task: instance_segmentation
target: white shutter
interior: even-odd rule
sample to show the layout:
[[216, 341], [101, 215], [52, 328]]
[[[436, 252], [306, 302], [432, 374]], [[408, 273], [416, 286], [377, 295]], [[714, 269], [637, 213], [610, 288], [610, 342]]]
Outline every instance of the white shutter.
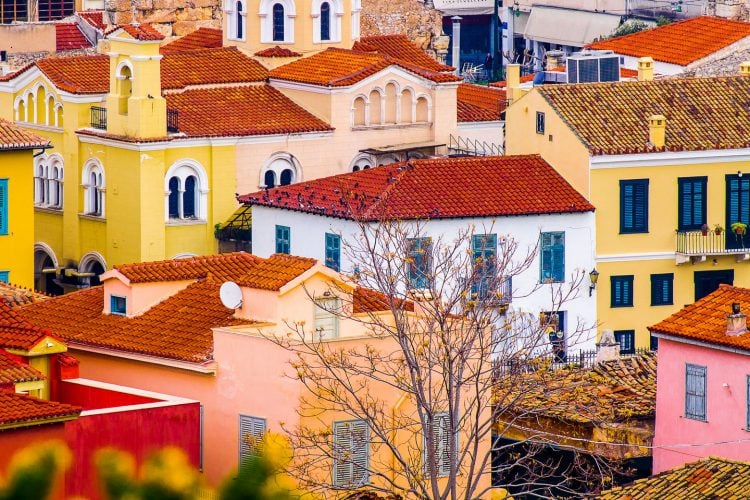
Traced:
[[339, 333], [338, 331], [339, 319], [337, 315], [331, 311], [340, 311], [340, 300], [336, 297], [330, 298], [316, 298], [315, 303], [314, 328], [316, 333], [320, 339], [328, 339], [337, 338]]
[[333, 422], [333, 454], [334, 458], [333, 477], [333, 486], [338, 487], [358, 487], [369, 483], [369, 427], [364, 420]]
[[262, 418], [244, 415], [239, 415], [239, 434], [238, 438], [239, 444], [239, 466], [241, 467], [245, 461], [254, 456], [259, 452], [261, 442], [266, 432], [266, 420]]
[[[447, 412], [435, 413], [433, 417], [432, 433], [433, 441], [435, 448], [435, 463], [436, 471], [438, 476], [444, 476], [449, 475], [451, 466], [449, 445], [451, 437], [449, 422], [449, 416]], [[426, 436], [423, 436], [423, 453], [424, 469], [425, 475], [429, 476], [430, 470], [428, 459], [427, 441]]]

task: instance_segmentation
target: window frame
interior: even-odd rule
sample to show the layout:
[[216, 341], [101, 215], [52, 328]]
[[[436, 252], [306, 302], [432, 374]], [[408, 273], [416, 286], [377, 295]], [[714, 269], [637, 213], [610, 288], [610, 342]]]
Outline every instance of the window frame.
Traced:
[[[708, 176], [694, 176], [692, 177], [682, 177], [678, 178], [678, 231], [684, 231], [699, 230], [703, 225], [707, 223], [707, 186]], [[700, 186], [701, 192], [697, 194], [702, 205], [700, 212], [700, 219], [697, 223], [694, 219], [695, 211], [694, 203], [696, 198], [695, 185]], [[682, 223], [685, 215], [684, 208], [685, 203], [690, 203], [690, 215], [691, 223], [687, 224]], [[685, 186], [691, 186], [690, 193], [685, 193]]]
[[[445, 422], [445, 438], [444, 442], [445, 450], [448, 455], [448, 462], [450, 459], [450, 452], [449, 445], [451, 437], [450, 426], [450, 414], [446, 411], [441, 412], [437, 412], [433, 414], [433, 425], [431, 431], [435, 437], [436, 425], [440, 425], [439, 420]], [[422, 455], [424, 475], [429, 478], [429, 470], [427, 456], [427, 437], [424, 433], [425, 429], [423, 425]], [[441, 460], [437, 460], [437, 477], [447, 477], [450, 473], [450, 463], [447, 464], [447, 469], [442, 466], [444, 465]], [[455, 434], [455, 448], [458, 449], [458, 433]], [[436, 454], [440, 452], [440, 446], [436, 440]]]
[[[540, 242], [539, 246], [540, 266], [539, 282], [543, 284], [546, 283], [565, 283], [565, 259], [566, 255], [565, 248], [565, 231], [547, 231], [540, 233]], [[549, 267], [549, 277], [545, 276], [545, 267]], [[554, 238], [560, 238], [561, 243], [554, 243]], [[551, 259], [549, 266], [544, 265], [547, 259]], [[546, 245], [545, 238], [549, 238], [550, 243]], [[562, 254], [555, 257], [555, 250]], [[554, 271], [557, 268], [559, 272]]]
[[[249, 449], [243, 453], [243, 423], [251, 428], [249, 432], [256, 439], [262, 440], [268, 431], [267, 426], [267, 419], [263, 417], [259, 417], [245, 414], [239, 414], [238, 421], [238, 469], [241, 469], [246, 461], [257, 455], [258, 449], [252, 450]], [[262, 428], [261, 435], [259, 436], [255, 434], [256, 426]]]
[[[650, 275], [651, 285], [651, 306], [674, 305], [674, 273], [658, 273]], [[664, 289], [663, 287], [665, 283], [668, 283], [668, 301], [662, 301]], [[661, 282], [663, 288], [657, 288]]]
[[113, 294], [110, 294], [110, 314], [114, 315], [123, 316], [127, 316], [127, 297]]
[[[497, 261], [498, 241], [496, 233], [485, 233], [483, 234], [473, 234], [471, 242], [472, 246], [472, 270], [474, 279], [471, 285], [471, 293], [480, 299], [486, 298], [490, 292], [497, 288], [499, 278], [497, 275]], [[481, 265], [481, 269], [476, 269]]]
[[[611, 299], [610, 306], [611, 308], [634, 307], [634, 275], [617, 275], [615, 276], [610, 276]], [[621, 286], [627, 283], [628, 285], [627, 292], [621, 288], [620, 291], [621, 299], [618, 303], [617, 299], [617, 288], [618, 284]]]
[[[431, 275], [432, 260], [431, 256], [432, 238], [426, 237], [406, 238], [407, 248], [406, 275], [407, 279], [407, 285], [409, 290], [429, 290], [432, 285], [433, 278]], [[415, 257], [421, 254], [420, 260]]]
[[[705, 422], [707, 422], [707, 367], [705, 366], [688, 363], [685, 364], [685, 385], [684, 390], [685, 398], [684, 417], [688, 419]], [[689, 380], [691, 368], [694, 371], [693, 375], [702, 377], [702, 394], [696, 393], [690, 394]], [[695, 398], [701, 398], [697, 400], [702, 402], [702, 414], [692, 413], [689, 410], [689, 399], [691, 396]]]
[[[626, 330], [614, 330], [613, 333], [616, 341], [620, 344], [620, 348], [619, 353], [621, 355], [631, 354], [635, 354], [635, 330], [631, 329]], [[624, 343], [620, 340], [624, 338], [628, 340], [628, 341]]]
[[324, 255], [324, 263], [326, 267], [338, 272], [340, 271], [341, 257], [341, 236], [337, 234], [325, 232]]
[[[291, 230], [290, 226], [286, 226], [277, 224], [275, 227], [275, 253], [280, 254], [285, 254], [289, 255], [291, 252]], [[284, 231], [287, 235], [283, 236]], [[280, 230], [282, 234], [280, 237]]]
[[[628, 179], [619, 181], [620, 189], [620, 234], [636, 234], [649, 232], [649, 179]], [[627, 187], [632, 189], [631, 199], [632, 211], [630, 215], [632, 222], [632, 227], [626, 227], [626, 207], [628, 195], [626, 193]], [[643, 205], [642, 209], [643, 213], [641, 224], [637, 224], [637, 212], [639, 203], [637, 189], [643, 189], [641, 195]]]
[[[286, 42], [286, 6], [281, 2], [274, 2], [271, 6], [271, 40], [274, 42]], [[277, 11], [276, 6], [281, 7], [280, 13], [281, 17], [280, 19], [281, 23], [278, 26]], [[276, 30], [280, 29], [280, 33]]]
[[[370, 427], [367, 421], [363, 419], [352, 419], [348, 420], [333, 421], [332, 425], [332, 457], [333, 461], [332, 472], [332, 479], [331, 483], [334, 489], [350, 489], [354, 487], [359, 487], [370, 484], [370, 464], [371, 436]], [[364, 465], [358, 465], [354, 459], [346, 460], [339, 459], [340, 451], [338, 442], [344, 438], [339, 436], [340, 430], [346, 426], [350, 428], [357, 425], [364, 426], [364, 451], [358, 458], [363, 459]], [[338, 482], [339, 468], [345, 465], [351, 468], [352, 481], [343, 483]], [[351, 446], [344, 451], [351, 456], [355, 454], [354, 446], [355, 442], [354, 435], [355, 428], [349, 431], [351, 436], [350, 441]], [[354, 480], [355, 472], [355, 468], [363, 470], [363, 477], [359, 483]]]
[[545, 134], [546, 126], [546, 118], [545, 113], [541, 111], [536, 111], [536, 123], [535, 121], [536, 128], [536, 134], [543, 135]]
[[6, 283], [6, 284], [10, 283], [10, 270], [0, 270], [0, 283]]

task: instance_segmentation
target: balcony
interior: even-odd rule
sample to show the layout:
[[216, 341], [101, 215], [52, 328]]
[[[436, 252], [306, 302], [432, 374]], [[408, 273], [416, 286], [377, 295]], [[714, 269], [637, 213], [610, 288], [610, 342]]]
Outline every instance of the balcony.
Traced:
[[90, 110], [91, 115], [90, 120], [90, 124], [92, 128], [103, 130], [107, 130], [107, 109], [103, 107], [92, 106]]
[[743, 236], [736, 235], [730, 231], [724, 231], [718, 234], [713, 229], [706, 232], [698, 231], [677, 231], [676, 264], [682, 264], [688, 262], [704, 262], [708, 256], [734, 255], [740, 261], [750, 259], [750, 241], [747, 235]]
[[172, 133], [177, 133], [179, 130], [179, 117], [178, 110], [174, 109], [167, 109], [167, 132]]

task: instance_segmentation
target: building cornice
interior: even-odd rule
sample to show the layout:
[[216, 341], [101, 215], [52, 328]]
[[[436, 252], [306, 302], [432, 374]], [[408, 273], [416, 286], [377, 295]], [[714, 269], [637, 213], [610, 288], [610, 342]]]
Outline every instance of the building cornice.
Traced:
[[738, 149], [700, 150], [688, 151], [675, 151], [614, 155], [599, 155], [590, 157], [590, 166], [591, 170], [617, 168], [630, 168], [697, 164], [714, 163], [743, 162], [750, 161], [750, 148], [740, 148]]

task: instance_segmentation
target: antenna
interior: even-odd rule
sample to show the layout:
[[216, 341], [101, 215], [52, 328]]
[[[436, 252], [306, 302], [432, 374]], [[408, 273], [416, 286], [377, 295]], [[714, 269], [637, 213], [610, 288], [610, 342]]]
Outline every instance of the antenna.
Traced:
[[219, 293], [222, 304], [229, 309], [237, 309], [242, 306], [243, 301], [241, 288], [235, 282], [228, 281], [221, 285]]

